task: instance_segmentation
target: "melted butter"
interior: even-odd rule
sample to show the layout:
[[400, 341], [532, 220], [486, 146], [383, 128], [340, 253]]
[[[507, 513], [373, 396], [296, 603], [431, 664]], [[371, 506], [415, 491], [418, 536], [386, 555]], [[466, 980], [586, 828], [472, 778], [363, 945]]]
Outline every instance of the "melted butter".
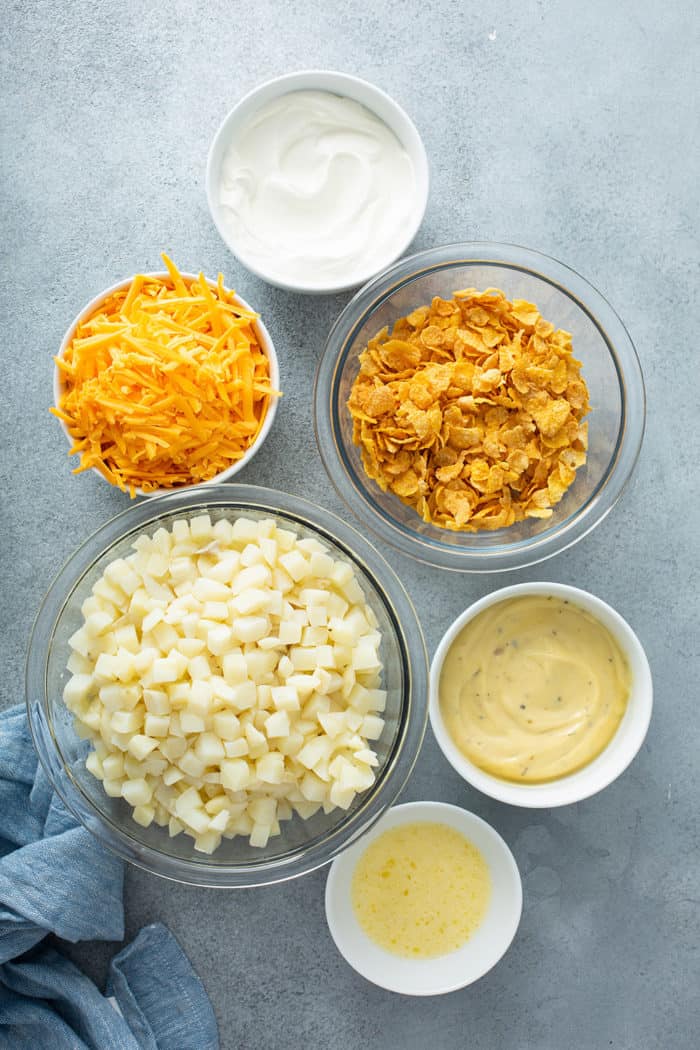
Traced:
[[542, 783], [570, 774], [591, 762], [611, 741], [625, 712], [632, 678], [624, 654], [611, 634], [592, 614], [564, 600], [545, 596], [528, 596], [506, 600], [483, 611], [458, 634], [446, 655], [440, 679], [440, 707], [447, 730], [463, 754], [482, 770], [509, 781]]
[[491, 895], [490, 871], [481, 853], [467, 838], [446, 824], [428, 822], [417, 822], [398, 826], [385, 832], [370, 844], [361, 857], [354, 872], [351, 893], [354, 912], [365, 933], [380, 946], [397, 955], [412, 958], [433, 958], [458, 949], [467, 941], [483, 920]]

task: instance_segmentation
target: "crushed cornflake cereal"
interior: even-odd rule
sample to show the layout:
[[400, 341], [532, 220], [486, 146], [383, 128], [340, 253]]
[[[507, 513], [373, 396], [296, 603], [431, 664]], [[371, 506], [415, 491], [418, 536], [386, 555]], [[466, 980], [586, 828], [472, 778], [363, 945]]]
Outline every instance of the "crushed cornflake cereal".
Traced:
[[279, 395], [270, 386], [269, 359], [259, 343], [255, 322], [258, 315], [240, 306], [233, 292], [225, 290], [221, 273], [215, 286], [201, 274], [194, 280], [183, 277], [168, 257], [163, 254], [170, 278], [136, 275], [130, 286], [112, 294], [78, 327], [63, 356], [54, 358], [62, 377], [63, 393], [51, 412], [65, 423], [74, 441], [69, 454], [81, 455], [75, 474], [94, 467], [110, 482], [133, 495], [208, 481], [241, 459], [257, 439], [272, 398]]
[[573, 482], [576, 470], [586, 462], [588, 393], [579, 362], [572, 356], [571, 336], [543, 319], [535, 305], [522, 300], [509, 301], [501, 290], [491, 288], [481, 293], [472, 288], [455, 292], [451, 300], [435, 297], [429, 307], [423, 305], [373, 337], [360, 355], [360, 368], [347, 403], [353, 419], [353, 441], [360, 447], [365, 472], [385, 491], [391, 491], [427, 521], [443, 528], [473, 532], [503, 528], [527, 518], [547, 518]]

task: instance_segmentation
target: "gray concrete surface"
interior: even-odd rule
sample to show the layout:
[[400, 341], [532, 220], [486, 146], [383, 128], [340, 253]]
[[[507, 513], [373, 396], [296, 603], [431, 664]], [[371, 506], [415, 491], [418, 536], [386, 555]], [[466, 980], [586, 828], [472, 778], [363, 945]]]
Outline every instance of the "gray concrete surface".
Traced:
[[[21, 698], [25, 648], [34, 612], [59, 564], [88, 533], [126, 504], [94, 476], [71, 477], [61, 434], [47, 411], [51, 398], [51, 357], [70, 318], [91, 295], [126, 273], [158, 266], [158, 252], [166, 247], [183, 267], [223, 272], [265, 316], [280, 353], [286, 395], [267, 446], [240, 480], [287, 488], [341, 511], [312, 443], [309, 388], [325, 334], [348, 296], [318, 299], [277, 292], [251, 276], [229, 255], [210, 221], [202, 186], [206, 148], [220, 120], [240, 94], [273, 75], [312, 65], [346, 70], [374, 80], [407, 107], [421, 131], [432, 162], [432, 191], [416, 249], [459, 239], [506, 239], [553, 254], [585, 274], [613, 302], [636, 342], [649, 389], [648, 431], [638, 472], [618, 507], [592, 536], [543, 566], [497, 578], [446, 576], [385, 552], [420, 606], [429, 650], [464, 604], [506, 582], [540, 578], [574, 582], [610, 601], [634, 625], [648, 650], [656, 685], [656, 709], [647, 743], [629, 771], [602, 795], [573, 807], [538, 814], [502, 806], [466, 788], [443, 761], [429, 733], [405, 799], [439, 798], [471, 807], [499, 829], [516, 853], [524, 879], [525, 909], [517, 940], [501, 964], [475, 986], [439, 999], [413, 1001], [375, 989], [347, 967], [330, 940], [323, 915], [324, 872], [279, 888], [227, 894], [178, 887], [131, 869], [127, 878], [128, 935], [155, 918], [167, 923], [183, 943], [212, 996], [225, 1049], [457, 1050], [465, 1046], [501, 1050], [683, 1050], [693, 1044], [700, 1022], [698, 940], [698, 445], [697, 246], [697, 17], [691, 0], [568, 3], [494, 0], [487, 5], [435, 0], [361, 0], [357, 3], [291, 2], [142, 4], [81, 2], [7, 4], [2, 24], [4, 85], [3, 381], [2, 499], [3, 575], [0, 704]], [[115, 945], [82, 945], [71, 954], [99, 981]]]

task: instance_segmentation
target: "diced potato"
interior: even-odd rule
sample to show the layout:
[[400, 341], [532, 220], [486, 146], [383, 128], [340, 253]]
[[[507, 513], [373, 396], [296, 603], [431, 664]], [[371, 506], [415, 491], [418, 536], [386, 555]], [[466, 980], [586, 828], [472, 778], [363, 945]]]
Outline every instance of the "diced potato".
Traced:
[[151, 787], [144, 778], [125, 780], [122, 784], [121, 794], [129, 804], [133, 807], [141, 805], [145, 805], [150, 802], [153, 793]]
[[257, 759], [255, 769], [257, 778], [265, 783], [276, 784], [281, 783], [283, 778], [285, 769], [284, 760], [284, 756], [277, 752], [270, 752]]
[[237, 791], [245, 789], [249, 783], [251, 778], [251, 768], [248, 762], [242, 758], [233, 758], [221, 760], [221, 783], [223, 787], [233, 791]]

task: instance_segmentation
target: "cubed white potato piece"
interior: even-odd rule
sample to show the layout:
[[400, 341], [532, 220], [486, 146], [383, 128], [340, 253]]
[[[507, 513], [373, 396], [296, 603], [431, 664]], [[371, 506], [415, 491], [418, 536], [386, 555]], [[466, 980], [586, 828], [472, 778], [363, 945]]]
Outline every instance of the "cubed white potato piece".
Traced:
[[251, 519], [243, 517], [239, 517], [233, 522], [231, 539], [243, 545], [256, 540], [258, 535], [257, 523]]
[[248, 674], [247, 664], [244, 655], [239, 652], [226, 653], [223, 657], [222, 664], [223, 676], [227, 683], [231, 685], [235, 685], [246, 681]]
[[195, 778], [201, 778], [205, 771], [206, 765], [196, 754], [192, 748], [189, 748], [176, 763], [182, 771], [188, 776]]
[[324, 578], [331, 579], [334, 568], [334, 561], [330, 555], [321, 551], [316, 551], [311, 554], [310, 565], [312, 575], [317, 578]]
[[324, 628], [326, 633], [321, 641], [326, 641], [328, 636], [328, 610], [326, 605], [314, 604], [309, 606], [307, 611], [309, 623], [312, 628]]
[[286, 553], [282, 554], [279, 558], [278, 564], [288, 575], [296, 584], [310, 575], [310, 561], [297, 549], [293, 549]]
[[259, 542], [247, 544], [243, 549], [241, 553], [241, 566], [247, 567], [264, 562], [264, 557], [260, 548]]
[[246, 616], [258, 612], [267, 612], [271, 604], [270, 596], [271, 592], [269, 590], [260, 588], [249, 588], [236, 596], [231, 603], [231, 608], [237, 615]]
[[224, 792], [220, 790], [203, 804], [206, 811], [210, 816], [214, 816], [223, 810], [225, 810], [228, 818], [229, 796]]
[[[320, 646], [326, 644], [328, 639], [328, 631], [326, 627], [306, 626], [302, 631], [302, 640], [301, 644], [306, 647]], [[309, 610], [309, 615], [313, 609], [319, 608], [316, 605]]]
[[132, 812], [132, 817], [135, 822], [144, 828], [149, 827], [154, 820], [156, 813], [155, 807], [152, 804], [136, 805]]
[[222, 787], [234, 792], [245, 789], [251, 781], [251, 767], [245, 758], [225, 758], [220, 762], [221, 774], [221, 783]]
[[329, 738], [325, 736], [315, 736], [308, 740], [296, 756], [298, 761], [308, 769], [313, 769], [317, 764], [323, 760], [327, 760], [334, 746], [333, 741]]
[[331, 702], [329, 696], [314, 692], [304, 705], [301, 713], [303, 718], [309, 720], [318, 720], [320, 715], [330, 712], [331, 706]]
[[256, 728], [251, 722], [245, 728], [245, 736], [248, 742], [250, 755], [254, 759], [259, 757], [264, 754], [269, 750], [266, 739], [263, 733]]
[[210, 828], [206, 831], [197, 835], [194, 840], [194, 849], [199, 852], [209, 855], [215, 852], [221, 842], [222, 837], [220, 832]]
[[279, 624], [278, 633], [279, 640], [287, 645], [295, 645], [300, 643], [303, 629], [301, 625], [295, 622], [287, 620], [284, 620]]
[[271, 686], [271, 697], [274, 707], [279, 711], [298, 711], [300, 707], [299, 695], [296, 689], [288, 685]]
[[236, 715], [231, 711], [222, 711], [213, 714], [213, 729], [215, 734], [223, 741], [233, 741], [238, 739], [241, 734], [241, 727], [240, 722]]
[[102, 760], [96, 751], [91, 751], [86, 758], [85, 764], [88, 771], [94, 776], [99, 779], [103, 779], [105, 774], [104, 773]]
[[170, 837], [174, 837], [183, 832], [184, 830], [184, 825], [175, 817], [170, 817], [168, 824], [168, 832]]
[[103, 609], [93, 612], [85, 618], [84, 629], [87, 635], [91, 637], [97, 637], [106, 632], [114, 622], [114, 616]]
[[318, 666], [316, 656], [316, 648], [306, 648], [299, 646], [295, 646], [289, 649], [289, 657], [296, 671], [313, 671]]
[[160, 551], [151, 555], [148, 559], [146, 565], [146, 570], [149, 575], [156, 579], [160, 580], [164, 578], [169, 571], [170, 559]]
[[245, 737], [241, 736], [234, 740], [224, 740], [223, 744], [226, 757], [234, 758], [244, 756], [249, 753], [249, 744]]
[[120, 664], [116, 656], [105, 653], [100, 653], [95, 663], [94, 673], [95, 677], [105, 682], [117, 680], [120, 669]]
[[263, 824], [255, 822], [251, 831], [249, 841], [251, 847], [260, 848], [264, 848], [267, 844], [269, 840], [272, 828], [270, 824]]
[[215, 523], [212, 530], [214, 538], [218, 541], [221, 546], [226, 546], [231, 542], [233, 535], [232, 523], [227, 518], [222, 518]]
[[319, 802], [301, 801], [297, 801], [292, 804], [294, 810], [302, 819], [307, 820], [314, 816], [319, 810], [321, 808]]
[[300, 790], [305, 799], [312, 802], [320, 803], [329, 797], [329, 787], [316, 775], [310, 771], [304, 775], [299, 784]]
[[227, 550], [221, 553], [217, 562], [206, 571], [207, 577], [225, 584], [230, 584], [236, 576], [239, 570], [240, 562], [240, 552]]
[[195, 753], [206, 767], [214, 765], [224, 758], [225, 754], [222, 741], [214, 732], [202, 732], [197, 739], [194, 745], [194, 749]]
[[292, 591], [295, 585], [293, 580], [279, 565], [272, 570], [272, 585], [274, 589], [283, 595], [287, 594]]
[[367, 714], [363, 720], [360, 729], [361, 736], [368, 740], [376, 740], [380, 738], [384, 728], [384, 720], [376, 714]]
[[277, 666], [277, 673], [279, 678], [283, 680], [288, 680], [290, 676], [294, 673], [294, 666], [288, 656], [285, 654], [280, 657]]
[[193, 713], [199, 714], [202, 718], [211, 710], [214, 696], [214, 686], [211, 678], [207, 679], [198, 679], [192, 682], [187, 691], [187, 709]]
[[211, 678], [212, 672], [211, 666], [205, 654], [203, 653], [189, 660], [188, 668], [188, 672], [193, 681], [198, 680], [207, 680]]
[[220, 835], [226, 830], [230, 820], [228, 810], [223, 809], [211, 819], [209, 823], [209, 830], [216, 832]]
[[92, 591], [93, 595], [123, 611], [128, 603], [125, 593], [118, 587], [110, 583], [103, 575], [94, 585]]
[[145, 778], [139, 778], [137, 779], [128, 779], [123, 782], [121, 793], [123, 798], [132, 806], [145, 805], [150, 802], [153, 794], [151, 787]]
[[143, 699], [149, 714], [156, 716], [165, 716], [170, 714], [171, 708], [171, 704], [168, 694], [164, 690], [150, 689], [145, 689], [143, 692]]
[[266, 796], [253, 799], [249, 803], [247, 809], [248, 814], [254, 822], [272, 825], [276, 818], [277, 803], [276, 799]]
[[213, 537], [213, 527], [209, 514], [205, 513], [191, 518], [189, 522], [190, 537], [197, 543], [209, 542]]
[[144, 719], [144, 731], [147, 736], [154, 738], [164, 738], [168, 736], [170, 721], [169, 715], [155, 715], [148, 712]]
[[269, 618], [265, 615], [253, 615], [251, 616], [245, 616], [235, 617], [231, 625], [234, 636], [243, 643], [254, 642], [271, 633], [271, 626]]
[[142, 727], [143, 721], [143, 711], [137, 708], [129, 711], [118, 710], [114, 712], [111, 718], [111, 725], [114, 732], [120, 734], [128, 734], [135, 733]]
[[375, 752], [370, 747], [364, 747], [355, 751], [353, 755], [355, 761], [365, 766], [376, 767], [379, 765], [379, 760]]
[[266, 676], [274, 672], [278, 661], [278, 654], [273, 652], [266, 652], [261, 650], [256, 646], [244, 654], [247, 671], [247, 676], [258, 684], [262, 683]]
[[152, 682], [156, 684], [171, 683], [176, 682], [180, 679], [181, 673], [177, 662], [169, 658], [160, 658], [153, 661], [151, 676]]
[[72, 674], [92, 674], [94, 666], [93, 661], [73, 649], [67, 663], [67, 670]]
[[142, 633], [147, 633], [152, 632], [159, 623], [163, 622], [164, 618], [164, 611], [159, 607], [154, 608], [144, 616], [141, 626]]
[[117, 798], [122, 797], [122, 786], [124, 782], [121, 778], [110, 779], [105, 777], [102, 782], [103, 789], [108, 796], [108, 797]]
[[345, 712], [328, 712], [318, 712], [318, 720], [327, 735], [332, 738], [335, 738], [347, 730], [348, 726]]
[[170, 764], [162, 775], [163, 783], [167, 786], [171, 786], [182, 780], [184, 775], [182, 771], [176, 766]]
[[221, 626], [210, 629], [207, 634], [206, 644], [209, 651], [212, 655], [220, 656], [228, 652], [235, 643], [233, 637], [230, 627], [223, 624]]
[[293, 729], [286, 737], [276, 741], [276, 749], [282, 754], [288, 756], [296, 756], [300, 749], [304, 746], [305, 738], [302, 734]]
[[102, 768], [104, 777], [110, 779], [114, 780], [122, 778], [124, 774], [124, 755], [119, 752], [113, 752], [102, 758]]
[[276, 566], [279, 552], [277, 540], [271, 537], [261, 537], [258, 542], [259, 546], [259, 550], [265, 563], [273, 570]]
[[255, 772], [258, 779], [264, 783], [275, 784], [280, 784], [283, 779], [285, 771], [285, 765], [284, 756], [278, 752], [270, 752], [257, 759], [255, 768]]
[[151, 777], [160, 778], [164, 773], [168, 767], [168, 760], [162, 756], [157, 749], [149, 755], [141, 764], [142, 769], [145, 774]]
[[205, 731], [206, 727], [205, 719], [201, 715], [188, 710], [184, 710], [180, 712], [179, 719], [181, 729], [187, 735], [195, 733], [201, 733]]
[[306, 700], [316, 688], [316, 681], [312, 674], [302, 673], [290, 674], [286, 679], [286, 684], [296, 690], [300, 698], [300, 702]]
[[356, 796], [356, 792], [351, 788], [343, 788], [336, 782], [331, 785], [329, 800], [332, 805], [336, 806], [344, 810], [348, 809]]
[[270, 568], [262, 563], [240, 569], [231, 584], [230, 590], [235, 598], [247, 591], [254, 590], [265, 590], [269, 589], [272, 582], [272, 574]]
[[285, 710], [275, 711], [266, 718], [264, 723], [266, 736], [270, 739], [284, 737], [288, 735], [291, 729], [289, 715]]
[[[185, 753], [188, 748], [187, 741], [181, 737], [171, 736], [160, 743], [159, 750], [170, 762], [175, 764]], [[173, 718], [171, 718], [171, 733], [172, 731], [172, 724]]]
[[132, 737], [129, 743], [129, 752], [139, 761], [143, 761], [158, 745], [158, 741], [145, 734], [136, 733]]
[[[226, 621], [229, 617], [229, 605], [225, 602], [219, 602], [209, 601], [203, 604], [202, 613], [203, 617], [210, 621]], [[207, 637], [210, 635], [208, 631]]]
[[77, 708], [83, 704], [87, 699], [94, 686], [94, 680], [92, 674], [81, 674], [74, 675], [69, 679], [64, 688], [63, 695], [64, 702], [69, 709]]
[[204, 651], [206, 644], [203, 639], [197, 638], [184, 637], [179, 639], [177, 649], [188, 661], [199, 655]]
[[118, 587], [126, 596], [130, 596], [139, 588], [141, 581], [137, 574], [125, 559], [119, 558], [107, 565], [103, 573], [103, 578], [107, 580], [113, 587]]
[[119, 649], [124, 649], [133, 654], [138, 653], [141, 647], [135, 626], [131, 623], [118, 625], [114, 630], [113, 635], [114, 639]]
[[236, 711], [239, 712], [252, 708], [256, 705], [257, 697], [257, 691], [255, 683], [251, 681], [243, 681], [230, 687], [232, 691], [233, 695], [229, 702], [231, 707]]

